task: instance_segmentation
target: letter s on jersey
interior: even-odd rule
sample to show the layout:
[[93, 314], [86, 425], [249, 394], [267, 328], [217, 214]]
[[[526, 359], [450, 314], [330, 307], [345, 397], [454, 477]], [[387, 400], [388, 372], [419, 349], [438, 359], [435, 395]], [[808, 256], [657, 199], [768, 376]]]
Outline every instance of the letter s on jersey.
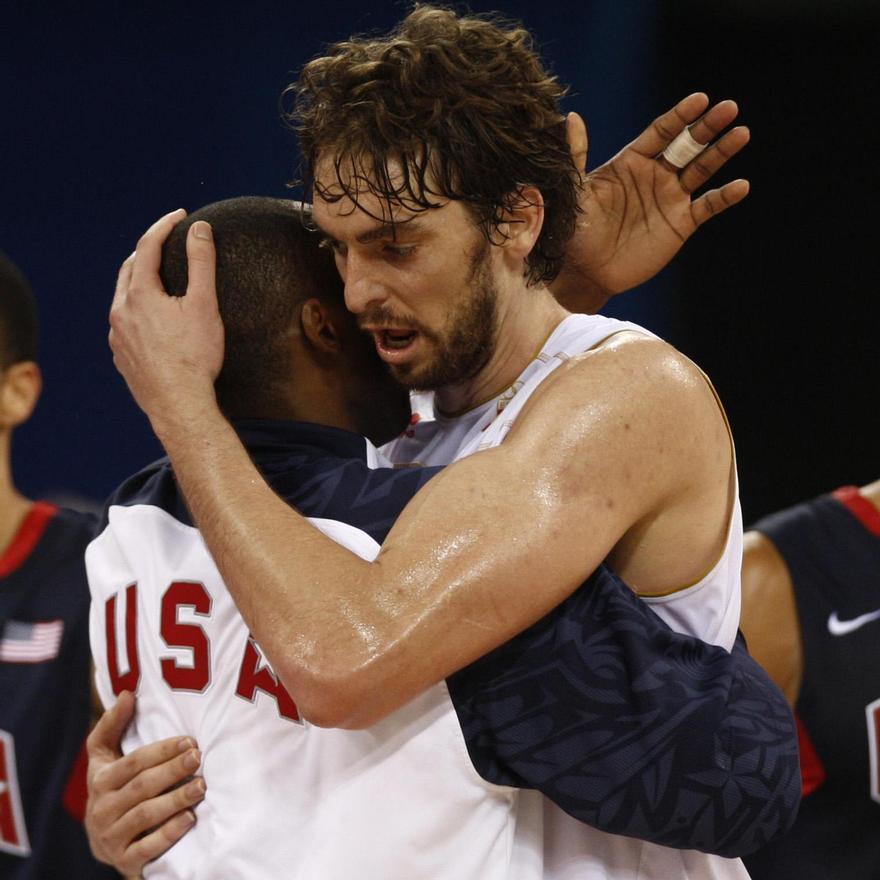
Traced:
[[180, 664], [175, 658], [163, 658], [161, 662], [162, 676], [173, 690], [203, 692], [210, 681], [210, 645], [206, 633], [200, 625], [192, 623], [181, 623], [178, 619], [180, 607], [192, 607], [195, 614], [206, 617], [210, 616], [212, 601], [204, 585], [198, 582], [175, 581], [170, 585], [161, 600], [161, 634], [168, 648], [188, 648], [192, 653], [192, 662], [190, 666]]
[[[195, 614], [206, 619], [211, 616], [212, 598], [204, 584], [194, 581], [176, 581], [171, 583], [161, 598], [159, 619], [162, 639], [168, 648], [187, 649], [191, 652], [191, 663], [184, 664], [174, 657], [160, 658], [162, 678], [172, 691], [203, 692], [211, 682], [211, 648], [209, 635], [199, 623], [179, 621], [179, 610], [184, 607], [192, 608]], [[107, 666], [114, 694], [118, 696], [124, 689], [136, 693], [140, 678], [140, 661], [138, 643], [138, 596], [137, 583], [125, 587], [125, 606], [122, 622], [124, 629], [127, 672], [120, 672], [117, 631], [117, 603], [120, 593], [113, 594], [105, 603], [105, 628], [107, 652]], [[292, 698], [265, 661], [252, 637], [248, 636], [245, 643], [234, 695], [255, 704], [257, 691], [265, 693], [274, 700], [280, 717], [296, 722], [300, 720], [297, 708]]]

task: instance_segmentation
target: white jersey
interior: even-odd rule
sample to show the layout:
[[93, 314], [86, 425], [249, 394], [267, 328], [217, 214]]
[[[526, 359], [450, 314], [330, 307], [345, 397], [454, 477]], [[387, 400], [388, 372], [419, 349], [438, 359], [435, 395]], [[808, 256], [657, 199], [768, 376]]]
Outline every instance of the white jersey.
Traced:
[[[623, 836], [608, 834], [576, 821], [534, 790], [516, 792], [518, 818], [510, 880], [678, 880], [739, 880], [749, 877], [741, 861], [690, 850], [674, 849]], [[433, 394], [413, 394], [413, 423], [405, 435], [384, 446], [382, 452], [395, 462], [443, 465], [501, 443], [524, 405], [546, 377], [569, 358], [593, 348], [613, 334], [627, 329], [654, 336], [637, 325], [600, 316], [570, 315], [555, 330], [509, 390], [461, 416], [450, 420], [433, 411]], [[742, 551], [742, 523], [738, 497], [730, 517], [726, 547], [710, 572], [696, 584], [667, 596], [644, 598], [671, 628], [731, 650], [738, 628], [740, 608], [740, 571]]]
[[[137, 691], [137, 713], [124, 741], [124, 751], [169, 736], [192, 735], [202, 751], [207, 792], [193, 829], [164, 855], [144, 868], [145, 878], [168, 880], [418, 880], [503, 880], [508, 877], [516, 825], [516, 799], [512, 789], [485, 782], [473, 768], [446, 684], [441, 682], [370, 729], [355, 731], [316, 728], [303, 720], [247, 630], [199, 533], [190, 523], [168, 467], [160, 464], [132, 479], [111, 501], [103, 530], [88, 548], [86, 559], [92, 598], [90, 630], [99, 693], [106, 707], [123, 688]], [[349, 521], [312, 516], [311, 523], [365, 560], [375, 558], [382, 529], [368, 525], [386, 514], [390, 523], [424, 477], [392, 471], [384, 484], [372, 477], [352, 486], [352, 460], [332, 457], [346, 451], [326, 447], [290, 457], [289, 466], [264, 454], [262, 463], [277, 476], [298, 473], [297, 485], [306, 488], [311, 510], [345, 511]], [[393, 497], [398, 483], [407, 483], [398, 502]], [[333, 429], [316, 429], [314, 433], [333, 437]]]

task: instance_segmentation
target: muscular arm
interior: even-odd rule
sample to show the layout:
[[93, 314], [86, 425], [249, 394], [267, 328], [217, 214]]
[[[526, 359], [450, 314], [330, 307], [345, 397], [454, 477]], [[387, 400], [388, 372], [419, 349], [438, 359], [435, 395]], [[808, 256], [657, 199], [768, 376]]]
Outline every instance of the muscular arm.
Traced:
[[[651, 528], [660, 513], [681, 505], [725, 524], [728, 460], [717, 461], [729, 444], [713, 397], [692, 366], [663, 344], [643, 338], [605, 347], [561, 367], [523, 413], [503, 445], [455, 464], [429, 483], [402, 513], [374, 564], [364, 562], [325, 537], [269, 490], [210, 396], [193, 396], [180, 408], [168, 401], [151, 414], [198, 525], [244, 618], [304, 714], [314, 723], [350, 727], [367, 726], [533, 623], [573, 591], [635, 523]], [[695, 521], [693, 539], [677, 560], [674, 552], [664, 559], [664, 582], [634, 582], [640, 588], [659, 591], [700, 576], [720, 550], [715, 532], [707, 538]], [[709, 474], [722, 473], [722, 508], [710, 511], [689, 503], [694, 495], [719, 493]], [[177, 372], [175, 389], [185, 382]]]
[[[192, 324], [210, 320], [214, 306], [193, 288], [183, 302], [153, 298], [136, 321], [156, 319], [167, 339], [181, 333], [187, 353], [185, 364], [155, 354], [155, 338], [147, 345], [156, 366], [169, 369], [171, 388], [196, 390], [183, 406], [146, 407], [173, 457], [185, 492], [227, 579], [237, 577], [240, 608], [253, 629], [262, 627], [261, 643], [306, 714], [322, 723], [362, 726], [394, 709], [412, 694], [492, 650], [560, 603], [635, 522], [637, 535], [649, 541], [664, 511], [677, 510], [695, 486], [727, 484], [727, 432], [718, 430], [718, 416], [706, 386], [687, 363], [657, 343], [642, 340], [625, 354], [614, 344], [561, 368], [542, 392], [540, 406], [528, 407], [502, 447], [452, 466], [416, 497], [390, 536], [378, 564], [367, 565], [324, 539], [269, 491], [214, 405], [210, 379], [204, 379], [204, 354], [193, 350]], [[780, 696], [758, 673], [737, 674], [706, 725], [679, 727], [680, 746], [704, 751], [720, 731], [711, 717], [733, 731], [745, 724], [758, 733], [770, 717], [767, 696]], [[703, 570], [719, 549], [706, 532], [664, 559], [668, 583], [653, 582], [635, 565], [633, 583], [648, 591], [676, 585]], [[777, 730], [780, 744], [759, 767], [764, 817], [769, 811], [792, 818], [784, 771], [790, 767], [791, 739], [783, 724]], [[142, 406], [150, 392], [138, 381], [131, 348], [116, 341], [115, 357]], [[729, 760], [736, 762], [756, 755], [752, 739], [732, 736]], [[729, 782], [726, 757], [703, 782], [717, 795]], [[559, 446], [563, 455], [549, 462], [542, 457], [547, 448]], [[561, 513], [569, 503], [577, 510], [574, 527]], [[625, 387], [628, 393], [609, 400], [602, 391]], [[116, 319], [113, 332], [139, 335]], [[676, 674], [688, 675], [686, 652]], [[717, 510], [698, 519], [724, 520]], [[508, 523], [512, 510], [529, 515]], [[624, 572], [631, 561], [624, 552], [620, 560]], [[162, 310], [174, 310], [173, 324]], [[623, 784], [642, 785], [638, 776]], [[584, 433], [600, 444], [591, 448]]]

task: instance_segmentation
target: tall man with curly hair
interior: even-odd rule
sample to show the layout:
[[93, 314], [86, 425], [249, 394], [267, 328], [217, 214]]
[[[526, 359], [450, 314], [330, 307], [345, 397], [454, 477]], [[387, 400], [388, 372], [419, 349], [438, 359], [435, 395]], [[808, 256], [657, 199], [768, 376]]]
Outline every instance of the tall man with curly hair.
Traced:
[[[558, 111], [562, 90], [541, 66], [524, 29], [503, 23], [420, 6], [385, 38], [347, 40], [306, 66], [296, 90], [296, 116], [313, 193], [314, 218], [345, 282], [345, 301], [395, 377], [415, 390], [412, 426], [386, 450], [399, 463], [449, 464], [405, 508], [371, 563], [332, 543], [272, 494], [216, 405], [213, 382], [222, 362], [223, 330], [217, 314], [210, 227], [195, 223], [189, 235], [190, 285], [183, 302], [169, 303], [157, 274], [160, 245], [181, 214], [168, 215], [152, 227], [122, 268], [110, 324], [115, 360], [168, 452], [193, 514], [241, 613], [305, 718], [322, 727], [369, 728], [467, 665], [492, 652], [566, 600], [604, 560], [673, 628], [729, 650], [737, 635], [742, 534], [733, 443], [721, 406], [705, 375], [683, 355], [635, 324], [567, 312], [549, 289], [555, 278], [565, 282], [559, 294], [567, 303], [599, 298], [663, 264], [702, 220], [746, 195], [739, 181], [692, 200], [690, 195], [746, 141], [735, 128], [681, 170], [655, 158], [690, 121], [692, 139], [705, 143], [733, 117], [722, 103], [703, 115], [704, 96], [687, 98], [585, 184], [568, 151], [584, 131]], [[596, 805], [622, 818], [618, 835], [579, 824], [532, 791], [510, 791], [502, 824], [505, 854], [481, 877], [745, 878], [741, 862], [674, 846], [680, 803], [669, 803], [663, 748], [643, 767], [644, 797]], [[706, 772], [731, 782], [714, 802], [697, 773], [682, 798], [706, 804], [699, 822], [716, 831], [733, 803], [756, 797], [774, 816], [772, 835], [792, 818], [764, 797], [780, 788], [768, 755], [793, 754], [791, 718], [779, 719], [776, 742], [748, 770], [719, 763]], [[673, 847], [626, 837], [629, 820], [648, 810]], [[655, 199], [638, 203], [659, 228], [614, 211], [630, 184]], [[614, 761], [629, 762], [626, 736], [608, 728]], [[542, 686], [514, 701], [539, 700]], [[636, 270], [627, 259], [641, 252]]]

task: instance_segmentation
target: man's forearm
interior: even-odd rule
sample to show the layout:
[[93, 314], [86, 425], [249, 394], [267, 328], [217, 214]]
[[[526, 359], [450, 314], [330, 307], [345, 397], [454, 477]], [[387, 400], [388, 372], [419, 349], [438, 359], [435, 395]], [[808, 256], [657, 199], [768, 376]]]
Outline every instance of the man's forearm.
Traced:
[[630, 836], [677, 848], [697, 849], [729, 857], [746, 855], [787, 830], [796, 816], [800, 793], [800, 773], [794, 717], [781, 692], [748, 654], [740, 639], [731, 652], [673, 631], [604, 565], [569, 599], [519, 636], [452, 676], [448, 684], [473, 764], [482, 777], [495, 784], [536, 789], [577, 819], [602, 831]]
[[[166, 414], [153, 425], [166, 450], [193, 517], [244, 620], [303, 713], [316, 723], [321, 723], [322, 708], [310, 699], [310, 694], [321, 692], [328, 682], [351, 671], [352, 667], [369, 661], [373, 651], [372, 639], [384, 620], [367, 621], [369, 602], [352, 614], [345, 609], [344, 592], [326, 589], [336, 565], [347, 573], [346, 588], [360, 592], [351, 578], [370, 565], [322, 534], [269, 489], [234, 430], [215, 405], [206, 404], [175, 419]], [[341, 659], [340, 670], [331, 665], [335, 656]]]

